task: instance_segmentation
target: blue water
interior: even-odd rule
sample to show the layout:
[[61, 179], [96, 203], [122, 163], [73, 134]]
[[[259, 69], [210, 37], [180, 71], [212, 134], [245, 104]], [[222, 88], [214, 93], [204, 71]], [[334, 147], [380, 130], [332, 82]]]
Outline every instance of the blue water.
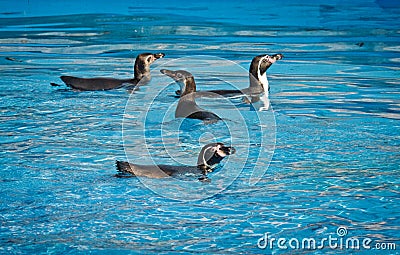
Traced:
[[[276, 246], [261, 249], [256, 245], [265, 233], [274, 238], [312, 238], [319, 240], [337, 235], [337, 228], [345, 227], [349, 233], [344, 237], [370, 238], [372, 249], [361, 248], [362, 254], [396, 254], [400, 248], [400, 131], [400, 65], [399, 4], [395, 1], [313, 1], [221, 1], [196, 2], [180, 1], [142, 3], [138, 1], [113, 2], [99, 1], [8, 1], [0, 0], [0, 93], [1, 97], [0, 154], [0, 254], [7, 254], [181, 254], [198, 253], [221, 254], [255, 254], [310, 253], [307, 249], [282, 249]], [[182, 69], [188, 67], [172, 60], [197, 55], [225, 59], [248, 69], [252, 57], [264, 53], [282, 53], [286, 56], [269, 69], [271, 110], [260, 113], [236, 101], [232, 102], [250, 127], [243, 126], [226, 101], [218, 101], [220, 114], [225, 115], [226, 122], [208, 125], [198, 122], [180, 122], [172, 118], [173, 110], [165, 108], [177, 101], [172, 95], [178, 87], [156, 73], [157, 69], [168, 64]], [[148, 162], [147, 154], [165, 164], [169, 152], [175, 154], [182, 164], [194, 164], [202, 143], [220, 139], [237, 147], [238, 153], [229, 157], [222, 172], [211, 176], [212, 183], [187, 182], [180, 180], [141, 180], [134, 178], [115, 178], [115, 159]], [[51, 87], [50, 82], [60, 83], [59, 75], [131, 77], [132, 62], [137, 53], [148, 52], [165, 52], [166, 58], [153, 63], [153, 82], [131, 96], [123, 89], [104, 92], [75, 92], [63, 87]], [[208, 89], [211, 85], [222, 86], [222, 80], [231, 76], [219, 77], [213, 64], [197, 73], [199, 89]], [[146, 123], [139, 121], [148, 95], [158, 95]], [[312, 253], [347, 254], [359, 251], [354, 249], [334, 249], [327, 246]], [[161, 123], [154, 116], [165, 110], [167, 112], [162, 131], [166, 139], [161, 141]], [[396, 244], [397, 250], [378, 250], [375, 244]], [[244, 89], [247, 79], [239, 72], [231, 72]], [[251, 174], [254, 167], [265, 170], [254, 183]], [[202, 104], [210, 109], [216, 101], [202, 100]], [[142, 144], [144, 132], [148, 147]], [[231, 133], [224, 132], [226, 126], [231, 128]]]

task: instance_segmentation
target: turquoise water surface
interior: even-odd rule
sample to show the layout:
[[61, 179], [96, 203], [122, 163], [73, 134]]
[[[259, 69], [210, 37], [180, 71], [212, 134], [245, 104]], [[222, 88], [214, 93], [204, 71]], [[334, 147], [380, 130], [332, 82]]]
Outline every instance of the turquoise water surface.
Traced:
[[[346, 254], [398, 254], [400, 249], [400, 79], [400, 4], [395, 1], [301, 1], [206, 1], [202, 2], [176, 1], [120, 1], [70, 1], [66, 2], [33, 0], [9, 1], [0, 0], [0, 91], [1, 97], [0, 154], [0, 254], [283, 254], [289, 253]], [[260, 112], [238, 100], [199, 100], [199, 104], [224, 116], [224, 122], [206, 125], [195, 121], [178, 121], [173, 118], [174, 92], [178, 87], [168, 78], [161, 76], [157, 70], [166, 66], [195, 72], [199, 90], [233, 83], [242, 89], [247, 86], [246, 72], [253, 56], [264, 54], [282, 53], [285, 57], [268, 69], [272, 109]], [[205, 142], [215, 140], [231, 143], [237, 149], [220, 172], [211, 175], [211, 183], [170, 179], [116, 178], [115, 160], [170, 163], [168, 156], [175, 155], [174, 164], [195, 164], [198, 152]], [[141, 52], [164, 52], [167, 56], [152, 65], [153, 82], [131, 95], [125, 89], [77, 93], [64, 86], [52, 87], [49, 82], [61, 83], [59, 75], [131, 77], [133, 59]], [[365, 245], [346, 247], [348, 238], [368, 241]], [[300, 246], [303, 239], [316, 239], [315, 249]], [[336, 245], [328, 243], [329, 237], [336, 238]], [[287, 241], [278, 245], [279, 237]], [[147, 106], [151, 114], [144, 116]]]

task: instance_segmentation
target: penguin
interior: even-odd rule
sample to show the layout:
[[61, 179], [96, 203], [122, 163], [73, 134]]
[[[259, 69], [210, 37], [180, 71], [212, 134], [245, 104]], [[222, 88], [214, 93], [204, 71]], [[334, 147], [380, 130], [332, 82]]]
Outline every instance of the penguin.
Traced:
[[199, 119], [204, 121], [208, 123], [212, 123], [216, 122], [221, 119], [219, 116], [209, 111], [204, 110], [197, 105], [195, 101], [196, 93], [196, 86], [195, 81], [193, 75], [189, 72], [182, 70], [173, 71], [165, 69], [161, 69], [160, 72], [170, 77], [179, 84], [181, 93], [180, 97], [175, 113], [175, 118], [184, 118]]
[[142, 165], [116, 160], [116, 167], [118, 172], [117, 177], [123, 177], [127, 174], [138, 177], [161, 178], [190, 174], [200, 175], [199, 180], [204, 181], [209, 181], [207, 174], [215, 171], [220, 162], [226, 157], [235, 153], [236, 151], [234, 147], [226, 146], [222, 143], [216, 142], [218, 143], [211, 143], [204, 146], [201, 150], [199, 154], [196, 166], [184, 166], [162, 165]]
[[[150, 81], [150, 65], [156, 60], [164, 57], [166, 55], [163, 53], [158, 53], [154, 54], [150, 53], [143, 53], [138, 55], [135, 61], [134, 68], [134, 78], [130, 79], [120, 79], [100, 77], [96, 78], [81, 78], [70, 76], [60, 76], [61, 80], [68, 86], [75, 90], [82, 91], [91, 91], [108, 90], [120, 88], [124, 86], [131, 88], [135, 87], [140, 81], [146, 82]], [[57, 84], [51, 83], [52, 86], [57, 86]]]
[[[269, 54], [263, 54], [261, 55], [255, 56], [252, 60], [249, 70], [249, 87], [241, 90], [218, 90], [196, 91], [196, 97], [211, 97], [216, 94], [229, 97], [233, 96], [242, 95], [247, 95], [256, 96], [265, 92], [269, 92], [270, 88], [266, 72], [274, 62], [283, 58], [283, 54], [267, 55]], [[179, 89], [175, 94], [180, 95], [181, 91]]]

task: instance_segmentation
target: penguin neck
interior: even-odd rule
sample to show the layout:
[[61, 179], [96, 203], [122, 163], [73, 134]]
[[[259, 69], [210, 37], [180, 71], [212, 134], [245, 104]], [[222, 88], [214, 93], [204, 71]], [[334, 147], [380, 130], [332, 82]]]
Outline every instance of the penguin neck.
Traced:
[[193, 77], [189, 78], [188, 78], [183, 82], [186, 83], [182, 86], [181, 90], [181, 92], [183, 87], [184, 88], [183, 93], [181, 94], [181, 98], [182, 97], [189, 95], [192, 95], [190, 98], [193, 96], [193, 100], [194, 98], [194, 92], [196, 92], [196, 86], [195, 81]]
[[204, 148], [199, 155], [197, 162], [197, 168], [204, 174], [210, 173], [214, 171], [216, 169], [223, 158], [223, 157], [219, 156], [221, 155], [215, 154], [210, 157], [210, 155], [207, 156], [207, 150], [211, 149], [209, 148]]
[[207, 152], [212, 148], [208, 147], [203, 147], [198, 157], [197, 163], [197, 167], [201, 172], [204, 175], [213, 171], [213, 162], [209, 162], [210, 160], [205, 159], [208, 157], [209, 157]]
[[266, 71], [262, 74], [261, 74], [259, 69], [257, 68], [255, 71], [254, 69], [252, 70], [250, 69], [249, 73], [250, 89], [254, 91], [255, 92], [268, 92], [269, 90], [269, 84]]
[[150, 69], [149, 65], [147, 65], [142, 61], [137, 59], [135, 62], [134, 69], [134, 80], [135, 80], [139, 81], [145, 77], [149, 79], [150, 79]]

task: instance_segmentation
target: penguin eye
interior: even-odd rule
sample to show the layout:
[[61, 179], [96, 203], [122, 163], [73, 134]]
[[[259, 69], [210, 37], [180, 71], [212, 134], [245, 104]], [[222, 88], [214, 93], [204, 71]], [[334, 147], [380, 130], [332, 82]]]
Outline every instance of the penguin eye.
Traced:
[[178, 73], [177, 76], [178, 78], [182, 78], [182, 74], [180, 73]]
[[148, 57], [147, 60], [147, 62], [150, 62], [151, 61], [151, 57]]

